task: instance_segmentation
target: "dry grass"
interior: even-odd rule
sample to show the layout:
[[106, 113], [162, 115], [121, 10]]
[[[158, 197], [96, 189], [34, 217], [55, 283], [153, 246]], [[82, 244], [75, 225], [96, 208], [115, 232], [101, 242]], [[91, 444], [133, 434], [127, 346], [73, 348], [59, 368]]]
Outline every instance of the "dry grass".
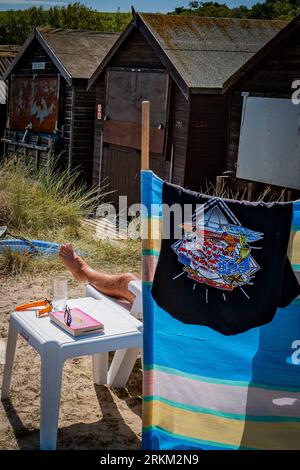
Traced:
[[[219, 189], [214, 184], [207, 182], [205, 188], [201, 190], [205, 194], [222, 198], [235, 200], [244, 201], [248, 200], [247, 190], [245, 189], [242, 191], [234, 190], [228, 186], [227, 182], [223, 180]], [[267, 186], [258, 196], [256, 200], [257, 202], [262, 201], [267, 202], [278, 201], [282, 200], [285, 192], [284, 188], [279, 195], [275, 196], [272, 190], [271, 186]]]
[[76, 184], [79, 175], [77, 171], [70, 173], [66, 170], [62, 172], [56, 171], [56, 160], [49, 158], [48, 165], [37, 170], [33, 168], [30, 162], [23, 162], [16, 158], [3, 162], [0, 168], [0, 222], [19, 230], [36, 233], [37, 231], [58, 229], [62, 226], [69, 227], [76, 231], [81, 219], [88, 216], [102, 200], [103, 196], [97, 189], [88, 189], [82, 184]]
[[24, 251], [20, 253], [11, 250], [5, 247], [2, 256], [0, 256], [0, 269], [1, 275], [10, 276], [16, 276], [21, 274], [28, 269], [32, 260], [32, 254], [28, 251]]
[[[94, 267], [107, 272], [117, 272], [128, 271], [140, 273], [140, 240], [123, 240], [111, 242], [107, 240], [95, 240], [92, 233], [81, 225], [81, 221], [96, 212], [96, 208], [103, 200], [104, 190], [94, 189], [88, 189], [83, 185], [75, 184], [78, 179], [78, 173], [65, 171], [59, 173], [56, 169], [56, 161], [50, 158], [47, 166], [37, 170], [33, 168], [30, 162], [25, 163], [15, 158], [0, 164], [0, 224], [9, 225], [9, 229], [16, 235], [22, 235], [28, 238], [45, 240], [58, 243], [72, 243], [75, 247]], [[56, 257], [35, 257], [26, 252], [22, 254], [16, 253], [6, 250], [0, 258], [0, 273], [6, 276], [22, 274], [37, 274], [61, 272], [64, 268]], [[205, 192], [219, 197], [242, 200], [246, 199], [246, 192], [242, 193], [234, 192], [224, 184], [218, 192], [212, 184], [208, 184]], [[261, 201], [269, 201], [274, 198], [270, 186], [257, 199]]]
[[[30, 163], [22, 162], [15, 158], [2, 163], [0, 167], [0, 224], [7, 225], [12, 233], [34, 239], [40, 239], [58, 243], [72, 243], [79, 252], [95, 267], [108, 272], [140, 271], [140, 245], [139, 241], [130, 240], [111, 243], [106, 240], [95, 240], [92, 233], [81, 226], [81, 220], [95, 212], [96, 208], [103, 200], [104, 192], [97, 189], [88, 189], [83, 185], [75, 185], [79, 173], [74, 172], [70, 174], [66, 171], [59, 173], [55, 169], [55, 161], [50, 159], [48, 166], [37, 171], [33, 169]], [[36, 274], [60, 272], [65, 269], [56, 257], [36, 257], [27, 252], [20, 254], [7, 249], [0, 257], [0, 274], [6, 276], [24, 274]]]

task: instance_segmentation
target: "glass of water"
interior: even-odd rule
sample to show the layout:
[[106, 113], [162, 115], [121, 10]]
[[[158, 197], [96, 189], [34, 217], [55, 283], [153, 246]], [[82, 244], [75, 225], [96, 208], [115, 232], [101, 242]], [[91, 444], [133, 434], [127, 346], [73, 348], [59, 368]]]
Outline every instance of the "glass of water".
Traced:
[[54, 310], [59, 311], [61, 311], [65, 309], [67, 305], [68, 295], [68, 279], [64, 276], [56, 276], [53, 280], [53, 299], [52, 303]]

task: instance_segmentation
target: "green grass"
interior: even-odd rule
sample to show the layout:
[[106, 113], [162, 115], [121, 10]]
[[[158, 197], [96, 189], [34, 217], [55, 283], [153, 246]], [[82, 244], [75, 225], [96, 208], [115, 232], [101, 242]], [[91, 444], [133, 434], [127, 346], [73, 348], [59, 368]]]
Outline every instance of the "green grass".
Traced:
[[[97, 189], [88, 189], [83, 185], [75, 184], [78, 179], [78, 172], [69, 173], [68, 171], [58, 172], [55, 168], [55, 161], [50, 158], [47, 168], [35, 169], [30, 162], [23, 162], [16, 158], [3, 162], [0, 167], [0, 225], [8, 225], [11, 233], [33, 239], [40, 239], [58, 243], [72, 243], [76, 250], [80, 251], [91, 265], [106, 272], [140, 271], [140, 241], [126, 240], [110, 242], [106, 240], [95, 240], [91, 232], [81, 226], [81, 221], [94, 213], [97, 206], [103, 201], [104, 191]], [[36, 257], [27, 252], [20, 254], [6, 250], [0, 258], [0, 275], [13, 276], [20, 274], [49, 274], [63, 271], [64, 268], [57, 257]]]

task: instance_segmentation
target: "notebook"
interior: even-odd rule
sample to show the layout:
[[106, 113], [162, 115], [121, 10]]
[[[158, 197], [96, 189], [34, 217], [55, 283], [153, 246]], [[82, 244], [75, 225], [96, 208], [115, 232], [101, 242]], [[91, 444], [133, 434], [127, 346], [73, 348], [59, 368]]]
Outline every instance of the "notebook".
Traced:
[[92, 333], [103, 332], [104, 328], [103, 324], [81, 310], [77, 308], [70, 309], [71, 315], [71, 321], [70, 326], [67, 325], [64, 319], [65, 312], [61, 311], [51, 312], [49, 314], [50, 320], [69, 333], [74, 336], [87, 335]]

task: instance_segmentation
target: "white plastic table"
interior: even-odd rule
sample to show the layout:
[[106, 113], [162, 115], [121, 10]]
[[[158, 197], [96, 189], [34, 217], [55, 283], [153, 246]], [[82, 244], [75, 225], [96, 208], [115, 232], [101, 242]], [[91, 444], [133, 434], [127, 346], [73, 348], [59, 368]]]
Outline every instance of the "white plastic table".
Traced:
[[[37, 318], [34, 311], [15, 312], [11, 313], [8, 337], [1, 398], [2, 400], [8, 397], [16, 345], [17, 335], [19, 334], [41, 355], [41, 390], [40, 413], [40, 448], [49, 450], [56, 448], [57, 433], [61, 388], [62, 372], [64, 361], [69, 358], [86, 355], [95, 355], [99, 367], [99, 356], [107, 357], [107, 352], [125, 349], [134, 350], [142, 348], [142, 323], [138, 320], [123, 312], [121, 307], [104, 298], [100, 300], [89, 298], [72, 299], [67, 302], [70, 307], [77, 307], [85, 311], [95, 318], [104, 323], [104, 333], [97, 333], [75, 338], [51, 322], [49, 317]], [[107, 370], [103, 370], [103, 384], [107, 375]], [[104, 367], [107, 367], [107, 363], [104, 359]]]

